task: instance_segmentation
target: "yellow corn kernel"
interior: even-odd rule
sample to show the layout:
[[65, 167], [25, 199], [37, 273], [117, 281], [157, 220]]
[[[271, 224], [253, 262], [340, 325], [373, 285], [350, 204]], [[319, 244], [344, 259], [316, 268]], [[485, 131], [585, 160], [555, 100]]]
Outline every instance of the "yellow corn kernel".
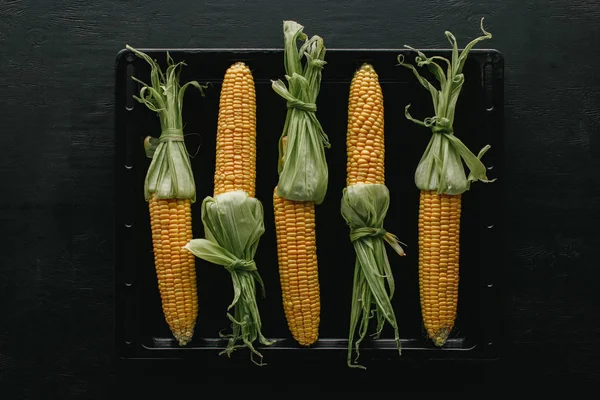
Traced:
[[461, 202], [461, 195], [438, 194], [434, 191], [420, 191], [420, 198], [418, 233], [419, 257], [419, 279], [421, 310], [425, 328], [430, 339], [438, 346], [443, 346], [447, 339], [454, 325], [457, 310], [458, 298], [459, 270], [459, 249]]
[[216, 161], [214, 179], [214, 196], [231, 191], [240, 190], [244, 191], [251, 197], [255, 197], [256, 163], [256, 100], [253, 76], [247, 65], [242, 62], [236, 62], [226, 70], [220, 96], [216, 145]]
[[350, 86], [350, 90], [348, 110], [348, 121], [346, 141], [347, 151], [347, 186], [359, 183], [385, 184], [384, 147], [384, 115], [383, 96], [377, 74], [372, 65], [364, 63], [355, 73]]
[[191, 203], [189, 199], [157, 199], [153, 194], [149, 201], [150, 218], [154, 256], [159, 292], [161, 297], [163, 313], [173, 335], [182, 346], [188, 343], [192, 338], [197, 317], [198, 305], [194, 254], [182, 249], [192, 238]]
[[315, 202], [302, 202], [289, 200], [276, 195], [276, 187], [273, 199], [276, 230], [278, 263], [284, 310], [290, 332], [299, 344], [305, 346], [312, 344], [317, 341], [320, 319], [320, 292], [316, 248], [315, 219]]

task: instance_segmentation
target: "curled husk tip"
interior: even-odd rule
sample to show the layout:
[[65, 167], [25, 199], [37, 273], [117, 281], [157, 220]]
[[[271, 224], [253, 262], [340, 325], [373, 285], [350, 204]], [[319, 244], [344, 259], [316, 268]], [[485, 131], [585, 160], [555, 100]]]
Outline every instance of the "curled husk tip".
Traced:
[[145, 178], [144, 187], [144, 194], [146, 201], [154, 194], [157, 198], [166, 199], [174, 198], [196, 200], [196, 189], [188, 152], [184, 142], [182, 115], [183, 99], [186, 90], [191, 86], [197, 88], [203, 96], [205, 87], [201, 85], [196, 81], [190, 81], [181, 86], [179, 81], [182, 67], [186, 64], [182, 61], [175, 63], [167, 51], [167, 69], [163, 72], [158, 62], [148, 55], [126, 44], [126, 48], [148, 63], [150, 67], [150, 84], [144, 82], [136, 77], [130, 77], [141, 85], [139, 96], [133, 95], [134, 99], [156, 113], [159, 117], [161, 133], [158, 138], [148, 137], [144, 142], [144, 148], [147, 157], [152, 159]]
[[[484, 154], [490, 149], [489, 145], [484, 146], [477, 155], [473, 154], [461, 140], [454, 135], [453, 125], [457, 101], [464, 82], [463, 68], [470, 50], [479, 42], [491, 38], [491, 34], [484, 29], [482, 17], [480, 25], [483, 35], [473, 39], [459, 54], [457, 40], [451, 32], [446, 30], [445, 34], [452, 46], [452, 60], [439, 56], [429, 57], [422, 52], [409, 46], [404, 46], [416, 52], [415, 62], [418, 67], [425, 67], [438, 82], [438, 87], [421, 75], [415, 66], [406, 62], [403, 54], [399, 54], [397, 58], [399, 64], [411, 70], [421, 85], [430, 92], [433, 104], [435, 115], [421, 120], [412, 117], [409, 111], [410, 104], [405, 107], [405, 118], [432, 131], [432, 136], [415, 171], [415, 184], [420, 190], [435, 191], [440, 194], [460, 194], [470, 189], [471, 182], [479, 181], [488, 183], [496, 180], [487, 178], [485, 165], [480, 161]], [[464, 164], [470, 171], [466, 174]]]

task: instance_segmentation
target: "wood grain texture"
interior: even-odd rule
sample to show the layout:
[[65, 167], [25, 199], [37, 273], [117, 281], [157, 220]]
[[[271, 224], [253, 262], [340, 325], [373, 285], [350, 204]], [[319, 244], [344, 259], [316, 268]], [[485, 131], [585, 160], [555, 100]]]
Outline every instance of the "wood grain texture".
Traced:
[[[4, 234], [0, 243], [0, 397], [9, 399], [66, 398], [108, 398], [114, 384], [129, 382], [130, 371], [120, 375], [111, 358], [113, 350], [113, 257], [112, 253], [113, 139], [113, 66], [116, 53], [127, 43], [137, 47], [281, 47], [281, 20], [294, 19], [305, 25], [307, 33], [323, 35], [329, 48], [388, 48], [409, 44], [423, 48], [448, 47], [442, 32], [450, 29], [463, 44], [478, 33], [478, 20], [483, 15], [494, 38], [486, 44], [503, 52], [506, 56], [504, 185], [509, 195], [504, 199], [506, 222], [505, 306], [503, 319], [508, 342], [501, 363], [483, 370], [461, 364], [451, 370], [435, 367], [449, 383], [460, 380], [452, 390], [472, 390], [487, 385], [526, 383], [526, 388], [555, 378], [563, 383], [600, 380], [598, 334], [600, 330], [599, 235], [600, 173], [600, 56], [594, 50], [600, 37], [600, 8], [595, 0], [465, 1], [432, 0], [371, 2], [367, 1], [180, 1], [166, 7], [165, 2], [155, 1], [12, 0], [0, 3], [0, 29], [2, 152], [0, 164], [4, 193], [0, 198], [0, 221]], [[317, 379], [315, 385], [325, 390], [343, 382], [330, 377]], [[400, 368], [394, 373], [423, 378], [426, 368], [411, 370]], [[215, 384], [225, 382], [216, 371], [207, 374]], [[404, 388], [418, 387], [416, 378]], [[371, 367], [368, 377], [382, 371]], [[297, 391], [309, 387], [279, 387]]]

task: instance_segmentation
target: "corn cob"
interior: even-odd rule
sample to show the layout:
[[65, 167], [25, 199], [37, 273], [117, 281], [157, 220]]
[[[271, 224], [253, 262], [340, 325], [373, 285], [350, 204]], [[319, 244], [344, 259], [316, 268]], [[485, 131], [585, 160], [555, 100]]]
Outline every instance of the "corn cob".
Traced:
[[275, 189], [273, 196], [277, 243], [277, 251], [284, 310], [290, 332], [298, 343], [305, 346], [312, 344], [317, 340], [320, 320], [320, 292], [316, 248], [315, 219], [315, 203], [310, 201], [303, 202], [290, 200], [278, 196]]
[[[294, 21], [283, 21], [286, 77], [289, 88], [280, 80], [272, 81], [272, 89], [285, 99], [288, 108], [284, 128], [279, 142], [278, 181], [273, 194], [279, 269], [283, 306], [289, 329], [293, 337], [300, 345], [309, 346], [317, 341], [320, 321], [320, 294], [316, 247], [315, 218], [315, 206], [324, 200], [328, 183], [328, 171], [324, 149], [331, 146], [316, 116], [316, 100], [320, 89], [321, 71], [325, 64], [324, 58], [326, 50], [321, 37], [315, 35], [310, 38], [303, 32], [304, 27]], [[298, 40], [305, 41], [299, 52], [297, 45]], [[302, 57], [306, 57], [306, 64], [302, 66]]]
[[[481, 28], [483, 35], [471, 41], [459, 55], [456, 38], [449, 32], [445, 32], [453, 47], [451, 61], [440, 56], [428, 57], [423, 53], [408, 46], [418, 54], [414, 61], [420, 66], [427, 66], [439, 83], [440, 90], [422, 77], [414, 66], [404, 62], [403, 54], [398, 56], [399, 64], [410, 69], [424, 87], [431, 92], [436, 115], [423, 121], [413, 118], [408, 111], [410, 104], [405, 107], [405, 115], [407, 119], [432, 130], [432, 137], [417, 167], [415, 174], [415, 183], [420, 192], [418, 235], [419, 251], [419, 281], [421, 312], [425, 329], [428, 336], [436, 346], [441, 347], [445, 344], [454, 326], [457, 312], [459, 285], [460, 237], [460, 226], [462, 194], [470, 189], [470, 184], [475, 181], [494, 182], [487, 179], [486, 168], [480, 160], [490, 146], [484, 146], [476, 157], [454, 134], [453, 123], [457, 101], [465, 79], [462, 71], [470, 49], [478, 42], [493, 37], [490, 33], [484, 30], [482, 17]], [[467, 177], [462, 163], [463, 159], [470, 171]], [[448, 69], [445, 73], [442, 65], [446, 65]]]
[[192, 254], [182, 251], [183, 246], [192, 238], [191, 215], [191, 203], [189, 199], [159, 199], [153, 194], [150, 199], [149, 206], [153, 248], [158, 285], [164, 316], [174, 336], [182, 346], [186, 344], [192, 339], [198, 310], [195, 265], [195, 260]]
[[126, 47], [150, 65], [151, 86], [132, 76], [132, 79], [142, 84], [139, 97], [134, 95], [135, 99], [157, 113], [160, 121], [161, 133], [159, 138], [147, 137], [144, 143], [147, 156], [152, 159], [145, 178], [144, 195], [149, 204], [149, 209], [155, 267], [163, 313], [173, 335], [181, 346], [186, 345], [192, 338], [197, 317], [198, 307], [195, 265], [194, 257], [181, 249], [192, 236], [191, 205], [196, 199], [195, 185], [188, 154], [184, 142], [182, 117], [183, 97], [188, 86], [194, 86], [203, 94], [203, 86], [193, 80], [180, 87], [179, 81], [180, 69], [185, 63], [175, 63], [167, 52], [168, 69], [163, 73], [156, 61], [144, 53], [129, 46]]
[[226, 72], [221, 90], [216, 149], [217, 154], [214, 179], [214, 195], [237, 190], [245, 191], [250, 197], [254, 197], [255, 193], [256, 167], [256, 100], [253, 76], [249, 68], [243, 62], [236, 62]]
[[262, 354], [254, 348], [253, 342], [257, 339], [264, 345], [273, 344], [261, 334], [261, 321], [256, 300], [256, 281], [260, 284], [264, 294], [264, 286], [253, 259], [260, 238], [264, 232], [263, 210], [260, 202], [255, 198], [256, 158], [256, 100], [253, 76], [247, 65], [242, 62], [236, 62], [228, 68], [225, 74], [221, 91], [217, 128], [216, 159], [213, 197], [207, 197], [202, 203], [202, 219], [207, 239], [192, 239], [185, 247], [194, 255], [210, 262], [224, 266], [231, 274], [234, 290], [234, 300], [227, 309], [235, 308], [233, 314], [226, 314], [232, 323], [233, 332], [222, 336], [230, 339], [222, 354], [230, 355], [236, 348], [245, 347], [251, 349], [251, 355], [258, 355], [261, 361], [256, 364], [262, 365]]
[[383, 97], [377, 74], [371, 64], [363, 64], [355, 74], [350, 85], [348, 112], [348, 133], [346, 137], [347, 155], [347, 187], [358, 183], [385, 184], [384, 116]]
[[458, 302], [460, 218], [461, 214], [461, 195], [441, 195], [433, 191], [421, 190], [420, 195], [418, 234], [419, 256], [419, 282], [421, 303], [424, 325], [428, 335], [437, 346], [442, 346], [453, 328]]
[[[352, 363], [351, 355], [354, 346], [358, 357], [360, 343], [365, 339], [370, 318], [376, 315], [377, 327], [375, 338], [379, 337], [386, 320], [392, 327], [397, 348], [401, 351], [399, 331], [391, 302], [395, 286], [384, 244], [385, 240], [401, 257], [405, 254], [396, 237], [383, 229], [383, 221], [389, 205], [389, 194], [385, 182], [384, 113], [383, 96], [377, 73], [371, 64], [365, 63], [355, 73], [350, 86], [346, 145], [347, 149], [347, 186], [344, 190], [341, 207], [342, 215], [350, 227], [350, 238], [356, 251], [347, 362], [349, 367], [365, 367]], [[354, 337], [357, 327], [359, 331], [359, 339], [354, 344]], [[386, 283], [390, 290], [386, 292]]]

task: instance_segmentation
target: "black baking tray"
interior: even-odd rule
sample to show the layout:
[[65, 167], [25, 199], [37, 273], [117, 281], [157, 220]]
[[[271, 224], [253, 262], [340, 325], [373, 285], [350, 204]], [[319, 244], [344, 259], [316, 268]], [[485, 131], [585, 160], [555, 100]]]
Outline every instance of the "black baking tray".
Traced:
[[[256, 196], [264, 205], [266, 231], [261, 239], [255, 260], [266, 287], [267, 297], [258, 299], [265, 336], [279, 340], [272, 347], [257, 346], [267, 361], [276, 359], [285, 364], [304, 357], [337, 359], [345, 366], [354, 262], [354, 251], [348, 237], [349, 231], [340, 213], [340, 200], [345, 183], [347, 104], [350, 80], [362, 62], [371, 62], [378, 73], [384, 96], [386, 156], [386, 182], [392, 199], [384, 227], [406, 244], [407, 256], [401, 258], [390, 252], [390, 260], [396, 281], [396, 291], [393, 301], [402, 340], [402, 356], [395, 350], [391, 329], [386, 326], [380, 339], [367, 338], [362, 344], [360, 362], [372, 364], [381, 358], [398, 362], [417, 359], [448, 359], [493, 360], [499, 357], [502, 335], [501, 278], [503, 243], [502, 215], [503, 197], [503, 55], [496, 50], [472, 49], [464, 68], [465, 81], [456, 111], [455, 133], [475, 154], [487, 143], [492, 147], [483, 160], [488, 169], [488, 177], [499, 179], [491, 184], [475, 183], [463, 197], [461, 236], [459, 303], [456, 324], [445, 347], [437, 349], [427, 338], [422, 325], [419, 307], [417, 225], [419, 193], [414, 184], [414, 171], [431, 135], [429, 131], [406, 120], [403, 108], [411, 102], [411, 114], [420, 119], [433, 115], [431, 97], [408, 69], [397, 65], [397, 54], [404, 54], [407, 60], [413, 60], [415, 52], [405, 49], [328, 49], [320, 94], [317, 101], [317, 115], [332, 145], [326, 152], [330, 176], [328, 191], [324, 202], [316, 208], [316, 229], [322, 305], [319, 341], [308, 348], [297, 345], [289, 333], [282, 306], [277, 263], [272, 198], [272, 192], [277, 182], [277, 149], [286, 114], [285, 101], [271, 89], [271, 79], [284, 79], [283, 49], [141, 49], [165, 67], [167, 50], [175, 61], [186, 61], [181, 76], [182, 83], [194, 79], [209, 86], [203, 98], [195, 88], [185, 94], [183, 114], [187, 144], [196, 181], [198, 199], [192, 210], [194, 237], [203, 237], [200, 209], [201, 200], [213, 192], [216, 128], [220, 87], [225, 70], [236, 61], [245, 61], [253, 71], [256, 87], [257, 109], [257, 173]], [[176, 345], [163, 318], [153, 263], [148, 210], [143, 194], [143, 180], [149, 164], [141, 144], [146, 135], [159, 136], [159, 125], [156, 115], [131, 97], [141, 88], [130, 76], [149, 82], [149, 65], [125, 49], [117, 54], [115, 69], [115, 316], [115, 337], [118, 356], [123, 359], [148, 359], [199, 358], [213, 362], [250, 363], [246, 350], [237, 351], [229, 360], [218, 354], [225, 344], [218, 332], [230, 329], [225, 310], [233, 296], [230, 274], [222, 267], [196, 259], [199, 303], [198, 321], [193, 339], [185, 348]], [[451, 57], [449, 49], [430, 49], [426, 53]]]

